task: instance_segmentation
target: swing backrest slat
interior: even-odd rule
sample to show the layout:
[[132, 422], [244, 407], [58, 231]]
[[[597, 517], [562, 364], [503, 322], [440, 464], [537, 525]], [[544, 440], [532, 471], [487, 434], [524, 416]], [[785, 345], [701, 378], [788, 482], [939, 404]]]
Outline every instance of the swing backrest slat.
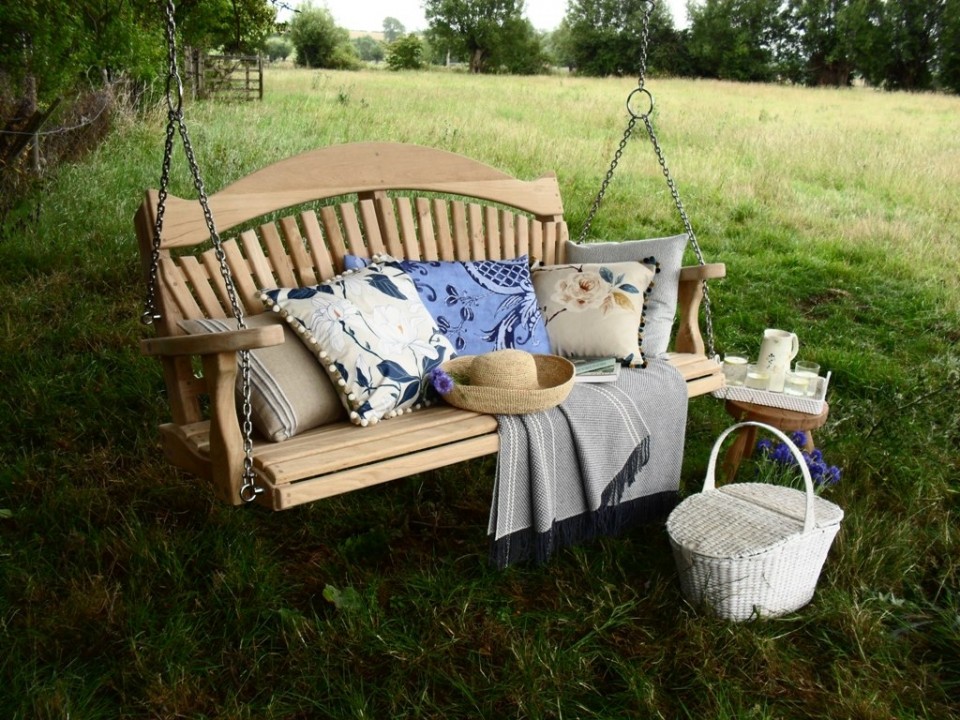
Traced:
[[335, 261], [330, 247], [326, 242], [322, 228], [315, 212], [311, 210], [301, 214], [300, 219], [303, 226], [305, 236], [317, 277], [309, 284], [314, 284], [322, 278], [332, 277], [335, 273], [334, 267]]
[[191, 288], [205, 316], [216, 318], [225, 317], [225, 313], [215, 290], [211, 283], [207, 268], [195, 256], [185, 256], [180, 259], [180, 268], [183, 272], [187, 286]]
[[224, 250], [229, 268], [242, 306], [248, 315], [251, 308], [256, 307], [259, 302], [258, 297], [257, 283], [253, 273], [253, 266], [243, 256], [238, 244], [234, 239], [223, 243]]
[[304, 240], [297, 222], [297, 218], [293, 216], [288, 216], [280, 219], [280, 226], [287, 250], [292, 263], [296, 279], [295, 284], [299, 286], [315, 285], [318, 281], [313, 262], [304, 245]]
[[161, 298], [169, 299], [167, 306], [164, 311], [165, 316], [174, 318], [199, 317], [203, 315], [204, 311], [198, 304], [181, 269], [177, 268], [173, 258], [161, 256], [158, 274], [162, 284], [161, 289]]
[[284, 247], [277, 227], [273, 224], [266, 224], [261, 226], [261, 237], [266, 246], [266, 255], [270, 258], [279, 286], [290, 287], [298, 285], [297, 279], [295, 278], [293, 265]]

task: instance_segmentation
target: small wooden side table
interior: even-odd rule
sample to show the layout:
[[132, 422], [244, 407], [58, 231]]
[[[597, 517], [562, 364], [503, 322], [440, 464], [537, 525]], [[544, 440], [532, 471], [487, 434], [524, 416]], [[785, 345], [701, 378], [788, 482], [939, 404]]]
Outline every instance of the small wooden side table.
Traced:
[[[787, 433], [801, 430], [806, 432], [806, 441], [803, 448], [810, 453], [814, 448], [812, 431], [825, 425], [829, 411], [829, 405], [825, 402], [821, 413], [815, 415], [741, 401], [729, 399], [725, 403], [725, 409], [737, 422], [752, 421], [768, 424]], [[728, 483], [734, 478], [742, 459], [752, 455], [756, 442], [757, 427], [750, 426], [739, 430], [725, 457], [724, 466]]]

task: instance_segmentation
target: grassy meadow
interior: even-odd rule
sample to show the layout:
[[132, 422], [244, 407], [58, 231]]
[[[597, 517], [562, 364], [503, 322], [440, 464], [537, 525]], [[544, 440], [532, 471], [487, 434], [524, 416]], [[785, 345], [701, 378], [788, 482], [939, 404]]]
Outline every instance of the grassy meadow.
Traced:
[[[496, 571], [487, 564], [486, 522], [494, 463], [488, 458], [279, 513], [218, 505], [206, 488], [164, 463], [155, 428], [168, 417], [159, 365], [137, 352], [144, 293], [131, 219], [145, 189], [159, 183], [163, 114], [121, 119], [109, 140], [86, 161], [60, 171], [0, 229], [0, 450], [0, 717], [15, 719], [216, 718], [847, 718], [960, 718], [960, 97], [653, 79], [657, 133], [708, 261], [726, 262], [728, 277], [711, 285], [719, 352], [756, 354], [764, 327], [790, 328], [800, 337], [801, 355], [832, 371], [830, 419], [816, 441], [844, 478], [824, 493], [847, 513], [810, 606], [783, 618], [732, 626], [684, 603], [661, 524], [559, 553], [548, 565]], [[365, 139], [413, 142], [467, 154], [523, 178], [557, 172], [571, 229], [577, 235], [621, 136], [630, 80], [613, 80], [268, 70], [264, 101], [248, 104], [187, 103], [187, 120], [206, 186], [211, 192], [272, 161], [319, 146]], [[642, 126], [630, 143], [590, 235], [599, 239], [626, 239], [679, 233], [681, 224]], [[692, 401], [681, 492], [698, 490], [714, 437], [731, 422], [716, 399]], [[177, 150], [172, 193], [192, 196], [185, 160]]]

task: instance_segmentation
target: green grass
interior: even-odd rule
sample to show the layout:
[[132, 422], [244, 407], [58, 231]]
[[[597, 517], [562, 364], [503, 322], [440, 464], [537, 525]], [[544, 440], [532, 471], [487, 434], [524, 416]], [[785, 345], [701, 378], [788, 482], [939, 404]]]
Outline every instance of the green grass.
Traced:
[[[684, 603], [662, 525], [562, 552], [545, 567], [495, 571], [486, 564], [486, 525], [493, 460], [472, 462], [277, 514], [218, 506], [206, 488], [164, 464], [155, 427], [167, 418], [159, 367], [137, 351], [143, 295], [131, 219], [143, 192], [159, 178], [163, 119], [125, 120], [95, 155], [60, 172], [4, 226], [0, 247], [0, 449], [0, 716], [8, 718], [459, 718], [960, 718], [960, 549], [958, 543], [960, 500], [960, 280], [960, 100], [954, 97], [653, 80], [658, 133], [708, 260], [726, 262], [729, 277], [712, 285], [719, 350], [755, 353], [762, 328], [778, 325], [798, 332], [803, 354], [833, 371], [830, 420], [816, 441], [845, 475], [826, 495], [847, 513], [810, 606], [773, 621], [732, 626]], [[361, 140], [399, 140], [462, 152], [524, 178], [556, 170], [573, 233], [579, 230], [622, 132], [629, 80], [467, 77], [463, 74], [269, 72], [264, 102], [246, 105], [189, 104], [188, 121], [207, 187], [214, 190], [265, 164], [320, 145]], [[632, 140], [594, 227], [595, 237], [625, 239], [677, 232], [681, 228], [648, 142]], [[692, 402], [682, 491], [697, 490], [713, 440], [730, 421], [715, 399]], [[173, 193], [191, 195], [183, 154], [176, 155]]]

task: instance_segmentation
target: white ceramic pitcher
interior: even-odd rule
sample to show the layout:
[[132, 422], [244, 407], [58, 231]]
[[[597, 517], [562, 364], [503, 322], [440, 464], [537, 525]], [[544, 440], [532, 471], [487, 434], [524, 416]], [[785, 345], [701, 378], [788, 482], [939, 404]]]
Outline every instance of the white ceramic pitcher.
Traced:
[[757, 364], [761, 367], [769, 371], [770, 377], [768, 389], [775, 392], [782, 392], [786, 373], [789, 369], [792, 361], [798, 353], [799, 346], [796, 334], [783, 330], [768, 328], [764, 332]]

